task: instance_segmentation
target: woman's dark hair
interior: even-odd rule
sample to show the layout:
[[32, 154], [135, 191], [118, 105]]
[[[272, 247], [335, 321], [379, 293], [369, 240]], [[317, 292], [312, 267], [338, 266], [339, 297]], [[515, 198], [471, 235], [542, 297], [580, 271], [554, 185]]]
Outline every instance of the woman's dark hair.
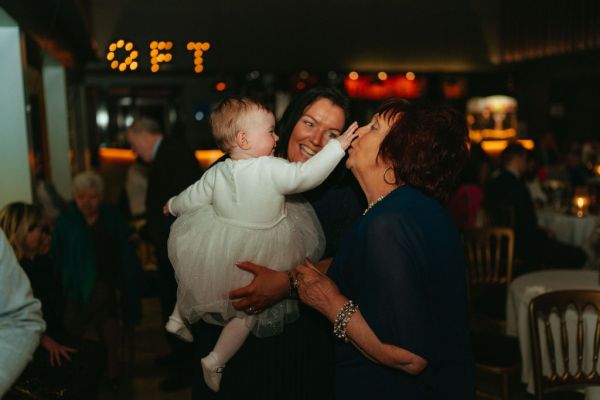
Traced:
[[349, 106], [350, 102], [348, 98], [338, 90], [334, 88], [324, 87], [315, 87], [300, 93], [290, 102], [278, 123], [276, 131], [279, 137], [276, 150], [276, 154], [280, 157], [287, 158], [287, 154], [290, 137], [294, 127], [303, 114], [306, 108], [315, 102], [320, 99], [327, 99], [344, 110], [346, 121], [349, 116]]
[[468, 132], [465, 116], [449, 106], [420, 103], [413, 103], [400, 99], [393, 99], [382, 104], [377, 113], [391, 124], [390, 131], [380, 146], [379, 154], [383, 159], [391, 162], [397, 180], [422, 190], [443, 202], [447, 201], [457, 186], [461, 172], [468, 160], [467, 138]]

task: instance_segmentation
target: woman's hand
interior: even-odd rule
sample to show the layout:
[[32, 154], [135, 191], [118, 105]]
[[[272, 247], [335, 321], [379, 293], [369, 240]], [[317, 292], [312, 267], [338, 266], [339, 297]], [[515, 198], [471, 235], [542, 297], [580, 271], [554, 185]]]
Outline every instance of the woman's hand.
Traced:
[[319, 261], [315, 266], [319, 271], [325, 274], [326, 274], [328, 270], [332, 263], [333, 259], [334, 258], [327, 258]]
[[233, 307], [251, 314], [259, 313], [268, 307], [284, 298], [289, 292], [289, 281], [286, 273], [272, 270], [268, 268], [249, 262], [239, 262], [236, 266], [255, 275], [254, 279], [248, 285], [230, 292], [229, 299], [241, 299], [233, 303]]
[[76, 349], [61, 345], [61, 344], [55, 341], [47, 335], [43, 335], [40, 341], [41, 345], [48, 351], [50, 359], [51, 366], [61, 366], [61, 358], [71, 361], [69, 353], [77, 352]]
[[335, 319], [337, 313], [347, 300], [339, 291], [333, 281], [324, 274], [315, 268], [313, 264], [307, 258], [305, 267], [303, 264], [297, 267], [296, 279], [298, 280], [298, 293], [301, 301], [320, 312], [332, 321]]
[[358, 124], [355, 120], [348, 128], [343, 134], [336, 138], [341, 144], [344, 151], [347, 150], [353, 140], [358, 136], [356, 132], [358, 128]]
[[[346, 331], [347, 336], [353, 345], [370, 360], [397, 369], [402, 370], [410, 374], [419, 374], [427, 365], [427, 361], [421, 357], [405, 349], [392, 345], [382, 343], [369, 326], [359, 310], [354, 313], [348, 323]], [[340, 293], [337, 287], [332, 280], [315, 268], [311, 262], [307, 259], [307, 266], [297, 266], [298, 293], [301, 301], [320, 312], [333, 322], [341, 308], [349, 300]]]

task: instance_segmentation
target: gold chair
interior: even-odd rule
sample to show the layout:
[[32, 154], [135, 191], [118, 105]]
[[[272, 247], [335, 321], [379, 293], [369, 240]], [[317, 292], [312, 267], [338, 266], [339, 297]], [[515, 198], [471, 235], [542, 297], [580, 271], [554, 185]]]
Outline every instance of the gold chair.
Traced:
[[500, 227], [513, 228], [514, 230], [515, 224], [515, 213], [513, 208], [508, 206], [488, 206], [482, 210], [482, 223], [484, 227]]
[[472, 334], [472, 341], [476, 367], [479, 372], [500, 376], [502, 381], [501, 396], [495, 396], [482, 390], [479, 386], [477, 392], [478, 397], [509, 399], [510, 395], [509, 377], [519, 369], [521, 358], [517, 339], [505, 336], [505, 311], [506, 297], [508, 285], [512, 279], [512, 264], [514, 248], [514, 234], [511, 228], [488, 227], [473, 230], [465, 231], [463, 236], [465, 243], [468, 270], [467, 274]]
[[505, 332], [505, 304], [508, 285], [512, 279], [514, 244], [514, 235], [513, 230], [509, 228], [488, 227], [465, 231], [463, 237], [465, 242], [468, 271], [467, 272], [469, 299], [472, 321], [483, 324], [487, 327], [501, 333]]
[[519, 346], [517, 338], [498, 334], [490, 334], [472, 333], [471, 337], [476, 369], [478, 373], [478, 378], [483, 374], [500, 377], [501, 383], [499, 391], [500, 395], [490, 392], [491, 388], [482, 384], [477, 380], [476, 389], [477, 398], [483, 398], [507, 400], [511, 399], [511, 392], [510, 377], [517, 374], [520, 368], [521, 360]]
[[[536, 399], [541, 400], [546, 393], [554, 391], [600, 385], [600, 376], [597, 371], [600, 345], [600, 291], [584, 290], [567, 290], [547, 293], [536, 297], [530, 302], [529, 311], [529, 321], [534, 373]], [[593, 308], [598, 316], [594, 329], [592, 370], [583, 372], [584, 344], [584, 330], [583, 313], [589, 307]], [[572, 374], [569, 368], [571, 358], [569, 352], [569, 337], [566, 320], [566, 311], [570, 306], [577, 314], [576, 339], [576, 359], [577, 371]], [[542, 366], [542, 346], [545, 346], [548, 356], [551, 377], [544, 376]], [[554, 340], [554, 333], [550, 323], [551, 314], [556, 314], [560, 320], [560, 329], [558, 329], [558, 341]], [[562, 358], [558, 360], [555, 342], [560, 343]], [[556, 367], [562, 363], [563, 373], [559, 374]], [[543, 331], [546, 339], [544, 343], [539, 337]]]
[[[514, 208], [507, 206], [488, 206], [481, 211], [481, 223], [482, 227], [502, 227], [515, 229], [516, 221], [515, 212]], [[512, 261], [513, 273], [516, 276], [529, 272], [540, 269], [541, 266], [515, 256]]]

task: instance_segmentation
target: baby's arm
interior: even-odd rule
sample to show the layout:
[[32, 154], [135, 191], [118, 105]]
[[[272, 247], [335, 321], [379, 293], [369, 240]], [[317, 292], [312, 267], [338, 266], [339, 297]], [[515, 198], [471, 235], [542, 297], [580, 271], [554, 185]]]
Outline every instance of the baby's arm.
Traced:
[[196, 209], [204, 205], [212, 204], [212, 195], [216, 173], [217, 165], [204, 173], [200, 180], [191, 185], [179, 194], [168, 201], [163, 212], [167, 211], [173, 215], [178, 216], [185, 212]]
[[285, 194], [300, 193], [314, 188], [323, 182], [345, 155], [345, 151], [356, 136], [356, 131], [358, 126], [355, 121], [340, 137], [330, 140], [328, 144], [320, 151], [308, 160], [302, 163], [291, 163], [281, 159], [275, 159], [276, 164], [270, 169], [271, 176], [277, 188], [281, 194]]

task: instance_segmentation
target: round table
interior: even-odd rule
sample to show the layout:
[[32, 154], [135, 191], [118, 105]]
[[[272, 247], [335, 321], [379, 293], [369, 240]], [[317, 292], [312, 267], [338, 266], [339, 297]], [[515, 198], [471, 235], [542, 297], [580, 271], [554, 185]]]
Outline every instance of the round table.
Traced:
[[557, 240], [581, 247], [588, 253], [588, 257], [593, 258], [592, 249], [592, 242], [594, 230], [600, 222], [600, 217], [594, 215], [590, 215], [583, 217], [578, 217], [574, 215], [566, 214], [548, 210], [541, 210], [537, 211], [538, 225], [554, 232]]
[[[509, 286], [506, 309], [506, 327], [508, 335], [518, 337], [521, 352], [522, 364], [521, 381], [527, 385], [527, 389], [529, 393], [534, 393], [533, 365], [531, 352], [529, 326], [529, 303], [535, 297], [541, 294], [559, 290], [582, 289], [600, 290], [599, 277], [598, 271], [584, 270], [547, 270], [523, 275], [514, 280]], [[600, 388], [586, 389], [586, 399], [600, 399]], [[574, 312], [570, 315], [568, 311], [567, 316], [567, 322], [575, 324], [577, 319]], [[596, 313], [588, 317], [584, 312], [584, 319], [590, 319], [589, 324], [595, 324]], [[575, 347], [574, 335], [569, 335], [569, 339], [573, 339], [573, 350]], [[586, 348], [589, 341], [586, 334]], [[593, 333], [591, 336], [593, 344]], [[590, 354], [592, 345], [590, 343]], [[558, 327], [558, 318], [556, 322]], [[591, 360], [589, 364], [591, 369]], [[587, 361], [584, 366], [588, 365]]]

